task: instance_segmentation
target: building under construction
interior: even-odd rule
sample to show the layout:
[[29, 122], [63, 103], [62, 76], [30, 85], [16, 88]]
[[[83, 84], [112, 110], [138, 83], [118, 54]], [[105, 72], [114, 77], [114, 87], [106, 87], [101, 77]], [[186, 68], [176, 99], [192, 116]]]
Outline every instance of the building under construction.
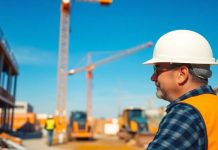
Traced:
[[16, 89], [17, 83], [18, 69], [18, 65], [14, 56], [11, 50], [7, 41], [4, 37], [4, 35], [0, 27], [0, 132], [10, 132], [12, 129], [13, 123], [13, 119], [15, 103]]

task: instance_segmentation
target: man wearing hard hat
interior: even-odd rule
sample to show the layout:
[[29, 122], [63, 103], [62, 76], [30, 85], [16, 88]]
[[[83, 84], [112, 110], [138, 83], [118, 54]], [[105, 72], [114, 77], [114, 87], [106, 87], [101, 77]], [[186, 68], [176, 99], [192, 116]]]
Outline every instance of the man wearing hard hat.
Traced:
[[48, 134], [47, 133], [48, 138], [48, 142], [47, 140], [49, 146], [53, 145], [52, 144], [53, 138], [53, 132], [55, 128], [55, 121], [52, 115], [49, 115], [47, 119], [46, 118], [45, 129], [46, 129]]
[[213, 56], [212, 50], [207, 40], [201, 35], [195, 32], [187, 30], [175, 30], [163, 35], [157, 42], [154, 48], [153, 58], [143, 63], [154, 66], [154, 72], [150, 79], [156, 84], [156, 93], [157, 97], [166, 100], [170, 102], [166, 110], [167, 114], [160, 123], [158, 132], [156, 134], [152, 142], [147, 147], [148, 150], [167, 150], [165, 149], [174, 150], [218, 150], [218, 98], [212, 88], [208, 84], [208, 78], [210, 78], [212, 74], [209, 66], [217, 64]]

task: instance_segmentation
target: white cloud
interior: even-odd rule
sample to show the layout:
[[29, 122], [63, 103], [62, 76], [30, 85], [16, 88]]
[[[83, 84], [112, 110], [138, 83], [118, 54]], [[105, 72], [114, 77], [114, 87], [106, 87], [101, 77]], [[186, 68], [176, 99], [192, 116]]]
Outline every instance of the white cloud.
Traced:
[[41, 66], [57, 64], [57, 56], [53, 53], [46, 50], [39, 49], [31, 47], [18, 47], [14, 49], [13, 52], [17, 61], [19, 65], [32, 65]]

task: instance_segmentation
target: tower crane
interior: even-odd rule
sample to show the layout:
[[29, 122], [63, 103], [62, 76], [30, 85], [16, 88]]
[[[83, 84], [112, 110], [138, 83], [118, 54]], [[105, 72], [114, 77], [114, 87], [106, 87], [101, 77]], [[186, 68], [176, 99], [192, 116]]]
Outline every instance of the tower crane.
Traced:
[[88, 60], [89, 64], [87, 66], [79, 67], [81, 68], [71, 69], [68, 73], [68, 75], [73, 75], [80, 72], [85, 71], [86, 71], [87, 85], [87, 95], [86, 95], [87, 113], [88, 118], [90, 118], [91, 117], [92, 105], [91, 106], [92, 100], [92, 89], [91, 85], [93, 76], [92, 77], [92, 72], [96, 67], [110, 62], [121, 58], [132, 54], [147, 48], [153, 45], [152, 42], [149, 42], [142, 44], [135, 47], [123, 50], [120, 52], [116, 54], [101, 60], [94, 63], [91, 63], [90, 60], [90, 55], [88, 55]]
[[[59, 135], [61, 134], [65, 134], [66, 132], [67, 127], [66, 118], [66, 89], [67, 85], [68, 67], [68, 58], [69, 38], [69, 34], [70, 16], [71, 4], [71, 0], [61, 0], [61, 8], [60, 27], [59, 43], [58, 64], [58, 68], [57, 87], [57, 91], [56, 110], [55, 114], [56, 124], [56, 131]], [[109, 6], [112, 2], [112, 0], [75, 0], [73, 1], [90, 2], [98, 2], [99, 4]]]
[[57, 133], [61, 133], [66, 132], [66, 112], [65, 108], [66, 98], [66, 88], [67, 80], [68, 60], [68, 56], [69, 38], [69, 34], [70, 14], [70, 0], [62, 0], [61, 7], [60, 29], [59, 47], [58, 60], [58, 68], [57, 87], [57, 94], [56, 111], [56, 115], [55, 113], [56, 119], [56, 129]]

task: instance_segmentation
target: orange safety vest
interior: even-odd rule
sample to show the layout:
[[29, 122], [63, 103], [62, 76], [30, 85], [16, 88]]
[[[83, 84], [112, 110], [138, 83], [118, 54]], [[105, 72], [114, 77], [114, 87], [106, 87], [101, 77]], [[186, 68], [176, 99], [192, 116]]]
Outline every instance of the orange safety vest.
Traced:
[[189, 104], [195, 108], [199, 111], [202, 117], [206, 127], [207, 139], [207, 144], [208, 150], [218, 150], [218, 96], [211, 94], [202, 94], [200, 95], [191, 97], [182, 101], [182, 103], [186, 103]]

